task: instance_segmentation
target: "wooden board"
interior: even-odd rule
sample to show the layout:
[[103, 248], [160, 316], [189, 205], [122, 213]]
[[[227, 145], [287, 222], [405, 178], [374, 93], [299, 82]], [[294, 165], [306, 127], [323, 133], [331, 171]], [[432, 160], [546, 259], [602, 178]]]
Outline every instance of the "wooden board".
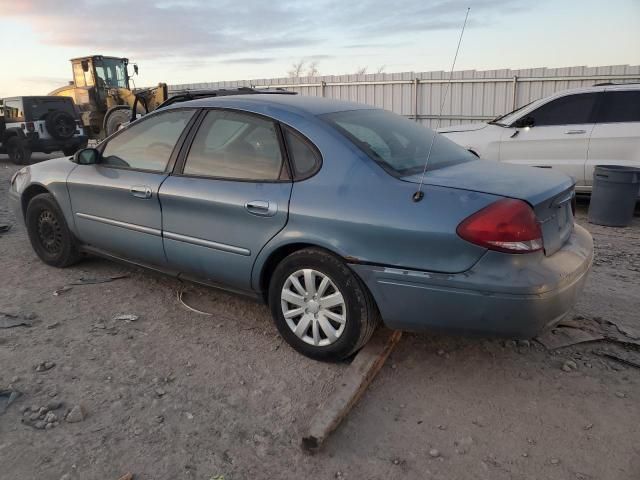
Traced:
[[605, 337], [602, 335], [577, 328], [559, 326], [544, 332], [539, 336], [534, 339], [536, 340], [549, 350], [553, 350], [574, 345], [581, 343], [603, 340]]
[[302, 439], [302, 448], [310, 452], [314, 452], [318, 450], [326, 439], [339, 425], [362, 395], [380, 369], [391, 352], [401, 337], [402, 332], [379, 328], [371, 339], [356, 356], [340, 380], [340, 384], [335, 390], [320, 406], [318, 411], [311, 420], [309, 427]]

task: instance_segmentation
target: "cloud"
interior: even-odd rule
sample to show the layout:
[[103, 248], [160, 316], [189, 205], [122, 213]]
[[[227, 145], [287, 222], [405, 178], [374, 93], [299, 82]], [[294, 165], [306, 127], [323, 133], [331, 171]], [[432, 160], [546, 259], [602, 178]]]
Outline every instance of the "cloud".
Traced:
[[270, 63], [276, 61], [277, 59], [273, 57], [241, 57], [239, 58], [231, 58], [227, 59], [219, 60], [219, 63], [228, 64], [261, 64]]
[[[4, 19], [15, 18], [30, 24], [41, 42], [54, 46], [75, 47], [82, 46], [87, 50], [107, 54], [118, 52], [132, 58], [214, 59], [222, 57], [221, 63], [266, 63], [276, 59], [283, 51], [297, 51], [304, 58], [326, 58], [321, 55], [307, 55], [304, 50], [326, 51], [338, 39], [352, 45], [367, 44], [383, 45], [408, 33], [428, 30], [459, 29], [469, 0], [409, 0], [394, 2], [386, 0], [362, 0], [358, 2], [346, 2], [342, 0], [282, 0], [278, 2], [223, 0], [214, 1], [144, 0], [0, 0], [0, 6]], [[523, 0], [474, 0], [471, 27], [493, 23], [507, 12], [513, 13], [527, 7]], [[225, 58], [231, 55], [243, 55], [239, 59]]]
[[322, 54], [316, 54], [312, 55], [309, 55], [304, 58], [317, 61], [321, 60], [325, 60], [330, 59], [336, 57], [334, 55]]

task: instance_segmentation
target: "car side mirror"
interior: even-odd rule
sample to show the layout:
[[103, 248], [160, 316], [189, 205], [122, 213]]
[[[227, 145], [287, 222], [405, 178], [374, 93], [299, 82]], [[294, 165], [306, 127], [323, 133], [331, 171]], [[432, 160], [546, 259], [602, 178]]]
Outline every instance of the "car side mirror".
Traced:
[[523, 128], [532, 127], [535, 125], [535, 121], [533, 117], [529, 116], [525, 116], [515, 121], [513, 125], [516, 128]]
[[86, 148], [78, 151], [74, 154], [73, 159], [74, 162], [80, 165], [93, 165], [99, 163], [101, 155], [97, 149], [93, 148]]

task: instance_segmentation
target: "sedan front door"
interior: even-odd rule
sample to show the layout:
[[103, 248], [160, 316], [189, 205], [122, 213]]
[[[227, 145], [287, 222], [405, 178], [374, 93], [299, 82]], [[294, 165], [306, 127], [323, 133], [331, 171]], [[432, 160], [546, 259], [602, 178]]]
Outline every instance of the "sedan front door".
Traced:
[[167, 178], [169, 165], [181, 137], [194, 113], [193, 109], [177, 109], [150, 115], [114, 135], [101, 144], [101, 162], [94, 165], [80, 165], [72, 171], [67, 180], [77, 234], [81, 242], [87, 245], [124, 258], [161, 266], [166, 264], [161, 235], [162, 221], [158, 192], [163, 181]]
[[593, 113], [596, 105], [597, 93], [585, 93], [581, 94], [572, 94], [553, 99], [522, 117], [503, 132], [500, 147], [500, 160], [511, 163], [558, 170], [563, 172], [574, 178], [577, 186], [583, 186], [585, 182], [585, 167], [590, 136], [594, 126]]
[[180, 161], [175, 174], [170, 176], [160, 187], [160, 199], [162, 206], [164, 246], [169, 264], [185, 275], [237, 290], [250, 291], [251, 271], [256, 257], [265, 244], [285, 226], [288, 216], [288, 208], [292, 185], [283, 150], [280, 131], [275, 122], [262, 116], [227, 110], [208, 110], [184, 159]]

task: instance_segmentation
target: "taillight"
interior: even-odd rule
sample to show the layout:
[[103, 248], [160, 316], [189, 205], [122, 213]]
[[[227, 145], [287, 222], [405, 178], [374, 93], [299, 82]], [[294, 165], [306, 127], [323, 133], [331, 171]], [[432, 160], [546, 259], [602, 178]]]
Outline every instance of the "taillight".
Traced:
[[495, 202], [465, 219], [457, 228], [457, 234], [462, 238], [477, 245], [493, 250], [509, 253], [528, 253], [542, 250], [543, 246], [542, 233], [532, 208], [524, 201], [513, 199], [504, 199]]

